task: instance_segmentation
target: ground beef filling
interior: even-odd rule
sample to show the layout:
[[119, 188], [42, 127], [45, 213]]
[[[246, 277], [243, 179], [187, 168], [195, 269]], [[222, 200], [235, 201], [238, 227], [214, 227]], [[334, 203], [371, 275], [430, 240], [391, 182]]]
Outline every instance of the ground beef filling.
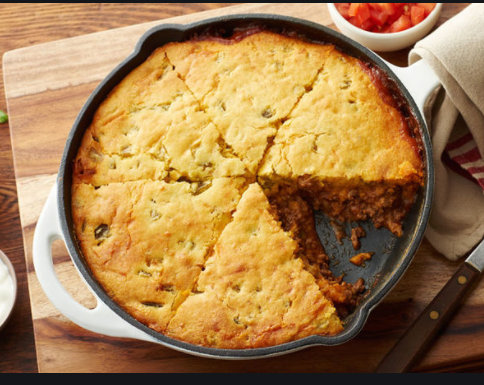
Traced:
[[[353, 222], [371, 220], [377, 228], [384, 227], [399, 237], [402, 233], [402, 223], [406, 215], [414, 203], [419, 186], [417, 183], [403, 186], [373, 183], [367, 185], [353, 186], [345, 186], [325, 185], [309, 178], [301, 178], [296, 186], [292, 185], [279, 185], [276, 193], [269, 194], [270, 202], [275, 216], [281, 223], [284, 230], [290, 232], [299, 245], [298, 256], [304, 262], [306, 270], [314, 276], [323, 294], [334, 303], [340, 317], [344, 318], [351, 312], [361, 299], [366, 287], [363, 279], [357, 280], [354, 284], [343, 282], [343, 276], [335, 277], [330, 270], [329, 258], [324, 249], [316, 231], [314, 216], [314, 210], [320, 210], [333, 219], [342, 222]], [[363, 234], [354, 234], [352, 242], [354, 246]]]
[[401, 185], [390, 182], [380, 183], [376, 182], [368, 183], [358, 183], [341, 186], [337, 183], [322, 183], [318, 180], [307, 177], [298, 179], [298, 186], [302, 196], [309, 202], [315, 210], [321, 210], [330, 217], [341, 222], [354, 222], [371, 220], [376, 228], [386, 228], [398, 237], [402, 235], [402, 229], [403, 221], [413, 205], [420, 186], [418, 182]]
[[317, 234], [314, 219], [313, 210], [309, 203], [298, 194], [290, 193], [292, 194], [278, 194], [270, 199], [274, 214], [281, 223], [284, 230], [292, 233], [299, 246], [298, 252], [298, 256], [304, 262], [306, 270], [314, 276], [323, 294], [332, 301], [340, 317], [345, 318], [358, 303], [361, 296], [365, 289], [363, 279], [358, 280], [354, 285], [343, 281], [343, 277], [335, 277], [330, 270], [329, 265], [329, 258], [322, 245]]

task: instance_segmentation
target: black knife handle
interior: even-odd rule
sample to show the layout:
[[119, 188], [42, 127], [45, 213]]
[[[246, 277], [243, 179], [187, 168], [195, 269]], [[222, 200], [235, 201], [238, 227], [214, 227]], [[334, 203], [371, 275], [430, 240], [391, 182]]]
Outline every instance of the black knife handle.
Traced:
[[384, 358], [376, 370], [376, 373], [401, 373], [408, 372], [416, 361], [425, 353], [437, 335], [448, 322], [459, 306], [465, 296], [477, 280], [480, 274], [478, 270], [466, 263], [464, 263], [424, 311], [410, 327], [401, 338]]

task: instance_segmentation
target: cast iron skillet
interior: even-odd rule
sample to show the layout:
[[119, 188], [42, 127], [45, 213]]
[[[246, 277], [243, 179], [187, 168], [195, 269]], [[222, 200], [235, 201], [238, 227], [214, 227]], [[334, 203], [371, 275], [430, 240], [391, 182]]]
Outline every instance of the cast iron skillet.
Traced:
[[[58, 176], [57, 190], [59, 219], [64, 239], [75, 265], [84, 279], [100, 300], [125, 321], [152, 337], [155, 342], [189, 353], [210, 358], [241, 359], [258, 358], [279, 355], [315, 345], [333, 346], [347, 342], [361, 331], [371, 311], [392, 289], [407, 269], [423, 238], [430, 211], [434, 179], [430, 140], [425, 122], [414, 100], [399, 78], [378, 55], [337, 32], [315, 23], [289, 17], [261, 14], [251, 14], [220, 17], [187, 25], [166, 24], [153, 28], [144, 35], [137, 45], [134, 53], [119, 65], [96, 89], [80, 112], [68, 137]], [[386, 74], [400, 94], [405, 112], [414, 117], [418, 127], [416, 136], [420, 139], [425, 167], [425, 184], [419, 193], [416, 203], [404, 222], [404, 235], [398, 239], [385, 229], [376, 230], [371, 223], [363, 223], [368, 236], [362, 240], [362, 250], [376, 253], [366, 268], [357, 268], [347, 261], [354, 251], [346, 239], [341, 246], [336, 241], [326, 218], [320, 213], [315, 213], [318, 232], [328, 254], [339, 263], [332, 269], [336, 276], [344, 272], [346, 281], [353, 282], [360, 277], [364, 278], [368, 288], [366, 297], [350, 316], [344, 319], [345, 327], [343, 332], [333, 337], [312, 336], [296, 341], [272, 347], [246, 350], [229, 350], [201, 347], [174, 340], [156, 332], [137, 321], [119, 307], [106, 293], [90, 272], [75, 239], [71, 209], [72, 166], [84, 133], [90, 123], [97, 108], [115, 86], [136, 67], [142, 64], [155, 49], [169, 42], [186, 40], [196, 34], [202, 34], [208, 30], [219, 33], [223, 36], [230, 36], [236, 28], [252, 26], [259, 25], [278, 31], [293, 31], [312, 40], [333, 44], [343, 51], [381, 69]]]

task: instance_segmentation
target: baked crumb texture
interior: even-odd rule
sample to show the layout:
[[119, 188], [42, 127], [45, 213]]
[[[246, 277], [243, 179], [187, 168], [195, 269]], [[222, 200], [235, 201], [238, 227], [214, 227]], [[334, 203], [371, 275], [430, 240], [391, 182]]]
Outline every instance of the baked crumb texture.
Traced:
[[[423, 180], [422, 161], [401, 112], [382, 98], [382, 89], [372, 79], [364, 64], [329, 45], [320, 45], [263, 30], [236, 41], [211, 39], [172, 43], [160, 48], [120, 83], [99, 108], [85, 134], [73, 167], [72, 210], [77, 240], [94, 276], [121, 307], [145, 325], [170, 337], [197, 345], [230, 349], [245, 349], [272, 346], [314, 335], [335, 335], [343, 330], [343, 318], [353, 310], [364, 289], [364, 282], [347, 283], [330, 273], [329, 260], [314, 228], [313, 209], [321, 210], [338, 222], [372, 220], [376, 227], [385, 227], [397, 235], [402, 235], [402, 223]], [[355, 242], [365, 234], [354, 234]]]

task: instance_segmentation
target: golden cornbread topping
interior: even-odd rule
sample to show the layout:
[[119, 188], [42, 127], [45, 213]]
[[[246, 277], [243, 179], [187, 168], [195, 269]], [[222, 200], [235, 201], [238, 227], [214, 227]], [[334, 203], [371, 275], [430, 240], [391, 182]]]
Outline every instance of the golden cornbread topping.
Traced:
[[315, 231], [313, 210], [320, 210], [338, 222], [372, 220], [376, 227], [384, 227], [401, 236], [403, 219], [413, 204], [423, 178], [422, 161], [405, 117], [364, 64], [330, 45], [314, 43], [260, 29], [231, 39], [193, 39], [160, 47], [116, 87], [98, 109], [84, 137], [73, 166], [72, 212], [77, 240], [91, 272], [109, 294], [125, 311], [147, 326], [174, 339], [213, 348], [244, 349], [272, 346], [314, 335], [335, 335], [343, 330], [344, 318], [354, 309], [365, 289], [362, 279], [350, 284], [330, 272], [330, 260]]

